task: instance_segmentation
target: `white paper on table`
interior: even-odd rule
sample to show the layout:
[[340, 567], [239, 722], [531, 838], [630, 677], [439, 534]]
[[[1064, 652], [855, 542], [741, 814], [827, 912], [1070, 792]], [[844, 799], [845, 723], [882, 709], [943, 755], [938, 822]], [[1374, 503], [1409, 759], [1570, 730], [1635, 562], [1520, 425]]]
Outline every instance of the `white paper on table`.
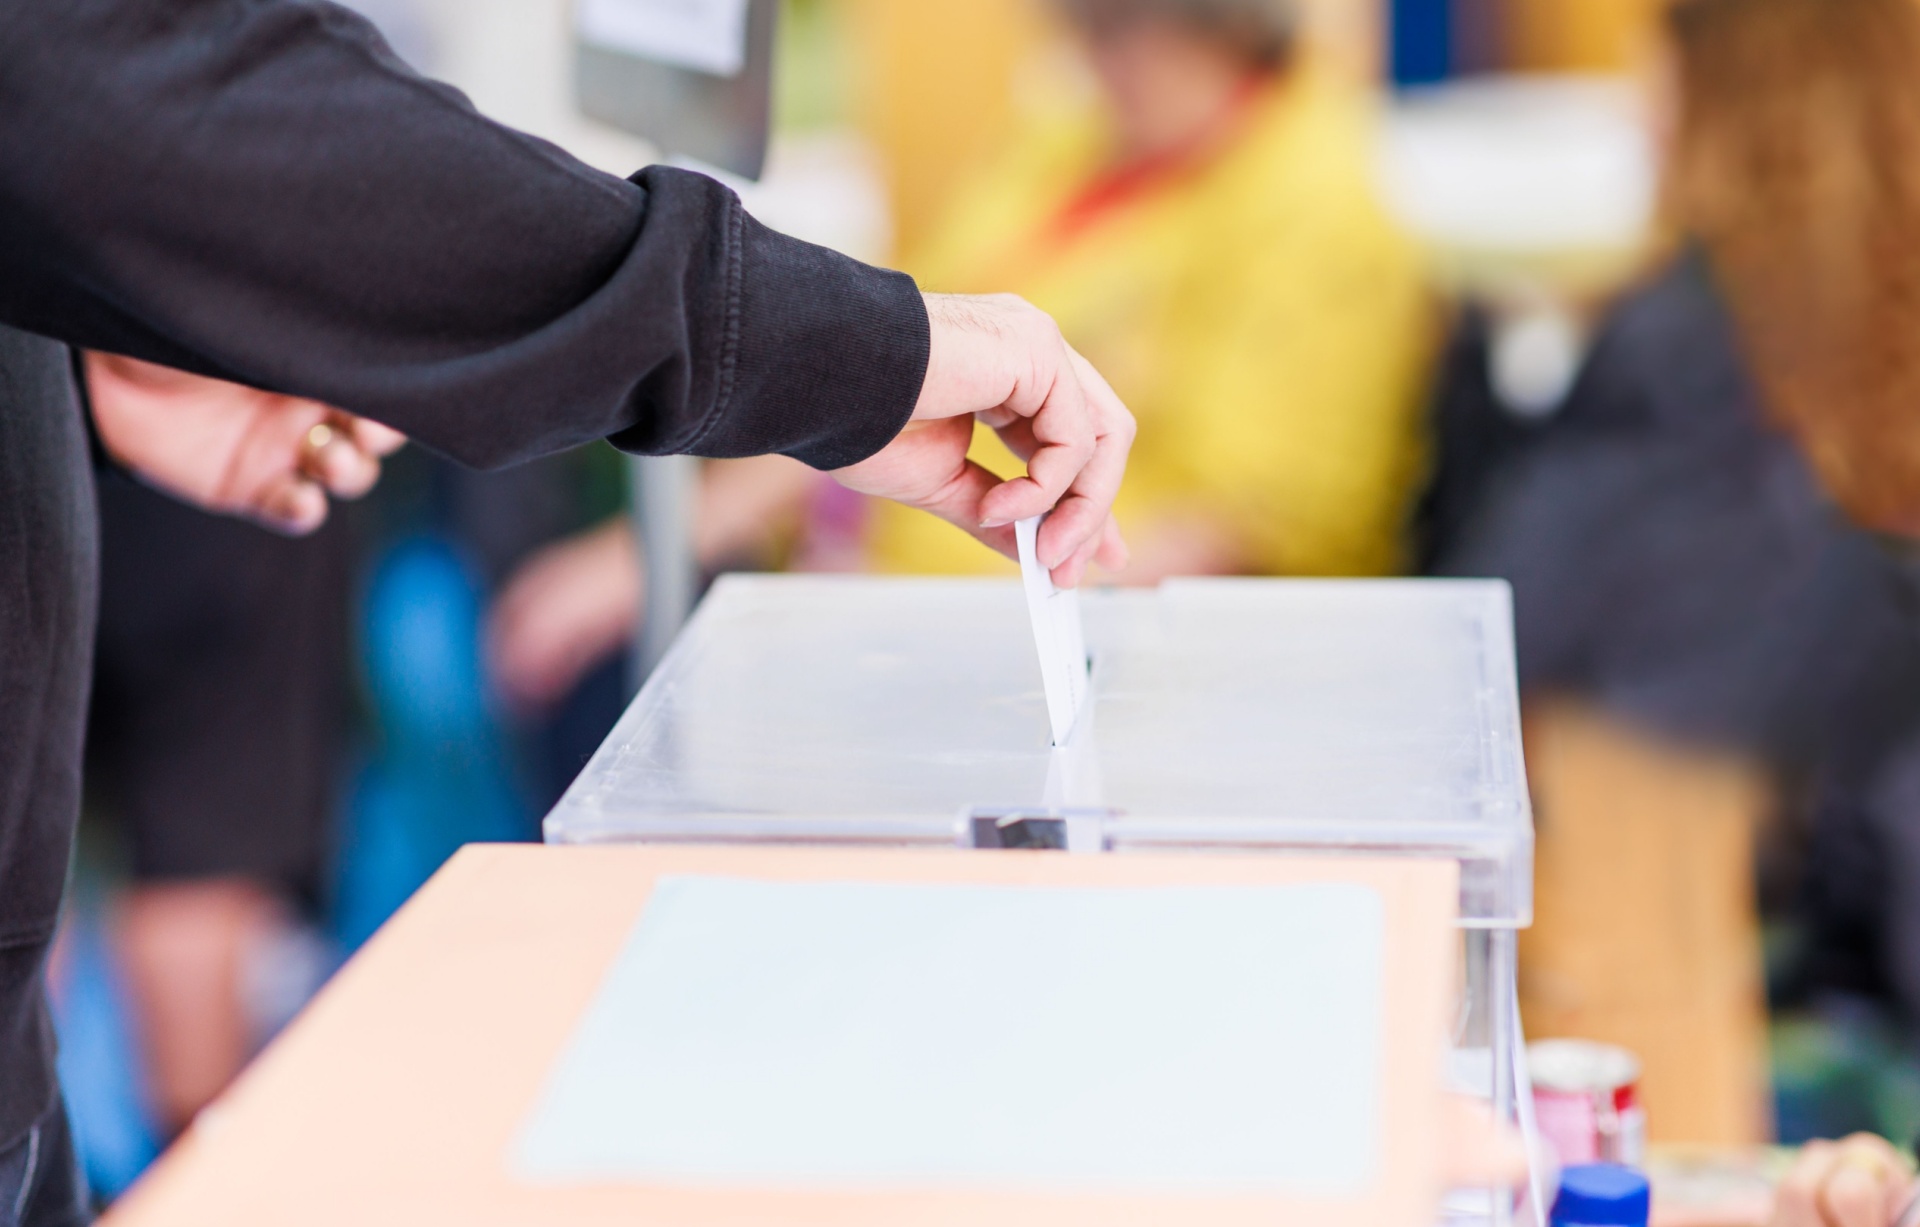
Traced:
[[1016, 533], [1024, 588], [1038, 652], [1053, 744], [1064, 747], [1073, 729], [1091, 682], [1077, 589], [1059, 590], [1037, 557], [1037, 535], [1042, 516], [1016, 522]]
[[[1383, 1180], [1386, 1128], [1383, 1052], [1389, 911], [1379, 891], [1360, 883], [1306, 882], [1291, 885], [1089, 887], [874, 881], [770, 881], [678, 874], [661, 878], [551, 1074], [510, 1155], [516, 1179], [542, 1185], [657, 1185], [722, 1189], [1002, 1189], [1042, 1195], [1284, 1195], [1315, 1199], [1359, 1197]], [[1102, 1221], [1060, 1211], [1019, 1221]]]
[[746, 61], [748, 0], [578, 0], [576, 29], [583, 41], [658, 62], [723, 77], [738, 76]]

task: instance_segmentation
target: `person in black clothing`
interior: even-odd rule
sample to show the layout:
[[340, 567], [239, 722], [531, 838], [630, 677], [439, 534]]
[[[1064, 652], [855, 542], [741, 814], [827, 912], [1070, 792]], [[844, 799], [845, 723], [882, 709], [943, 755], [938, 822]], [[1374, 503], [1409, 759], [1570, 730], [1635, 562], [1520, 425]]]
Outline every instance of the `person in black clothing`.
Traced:
[[[1546, 422], [1529, 425], [1470, 407], [1464, 381], [1442, 407], [1443, 486], [1454, 505], [1435, 570], [1446, 575], [1501, 575], [1514, 585], [1518, 660], [1524, 692], [1574, 692], [1635, 723], [1681, 742], [1737, 750], [1792, 774], [1820, 764], [1837, 730], [1851, 728], [1913, 656], [1897, 571], [1868, 534], [1838, 515], [1794, 441], [1770, 423], [1708, 261], [1692, 249], [1613, 307], [1565, 404]], [[1475, 461], [1466, 461], [1464, 441], [1490, 423]]]
[[1442, 432], [1481, 451], [1466, 478], [1452, 448], [1433, 505], [1446, 541], [1442, 569], [1509, 573], [1515, 580], [1523, 685], [1576, 687], [1644, 724], [1692, 739], [1739, 747], [1788, 766], [1818, 756], [1861, 688], [1898, 680], [1911, 655], [1898, 567], [1869, 533], [1920, 534], [1920, 293], [1920, 73], [1920, 12], [1904, 0], [1683, 0], [1668, 12], [1667, 95], [1661, 102], [1666, 223], [1685, 243], [1658, 273], [1615, 305], [1566, 404], [1545, 427], [1475, 426], [1442, 410]]
[[[361, 489], [388, 438], [338, 411], [376, 420], [469, 464], [499, 465], [603, 437], [628, 450], [718, 457], [779, 452], [831, 471], [850, 486], [933, 511], [1009, 551], [1012, 520], [1052, 510], [1040, 547], [1060, 583], [1075, 584], [1089, 561], [1125, 562], [1109, 513], [1133, 430], [1123, 406], [1039, 313], [1014, 300], [923, 297], [910, 280], [767, 231], [709, 178], [656, 166], [623, 181], [592, 171], [551, 146], [486, 121], [456, 92], [408, 71], [361, 18], [321, 0], [66, 0], [0, 10], [0, 1215], [40, 1227], [83, 1217], [54, 1082], [42, 982], [74, 825], [95, 591], [92, 462], [71, 345], [126, 357], [123, 385], [91, 406], [105, 452], [159, 486], [205, 504], [306, 529], [325, 514], [321, 488]], [[976, 414], [1007, 437], [1030, 471], [1005, 483], [964, 459]], [[143, 362], [265, 391], [225, 401]]]
[[108, 898], [108, 935], [144, 1077], [143, 1100], [160, 1138], [175, 1136], [231, 1079], [255, 1049], [265, 1020], [254, 1001], [260, 961], [286, 950], [306, 917], [326, 898], [339, 774], [350, 732], [349, 649], [354, 533], [341, 516], [306, 537], [291, 539], [238, 519], [207, 514], [118, 475], [103, 474], [98, 486], [101, 539], [100, 603], [85, 759], [86, 812], [116, 835], [125, 875]]

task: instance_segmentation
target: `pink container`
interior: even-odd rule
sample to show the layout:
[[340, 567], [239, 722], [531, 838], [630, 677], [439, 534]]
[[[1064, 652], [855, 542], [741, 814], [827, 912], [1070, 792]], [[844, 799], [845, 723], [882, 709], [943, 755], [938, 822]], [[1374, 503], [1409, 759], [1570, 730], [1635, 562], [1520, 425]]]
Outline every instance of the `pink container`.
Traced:
[[1580, 1040], [1548, 1040], [1528, 1045], [1528, 1064], [1539, 1131], [1563, 1165], [1609, 1162], [1638, 1168], [1644, 1164], [1646, 1151], [1646, 1117], [1639, 1098], [1640, 1061], [1626, 1049]]

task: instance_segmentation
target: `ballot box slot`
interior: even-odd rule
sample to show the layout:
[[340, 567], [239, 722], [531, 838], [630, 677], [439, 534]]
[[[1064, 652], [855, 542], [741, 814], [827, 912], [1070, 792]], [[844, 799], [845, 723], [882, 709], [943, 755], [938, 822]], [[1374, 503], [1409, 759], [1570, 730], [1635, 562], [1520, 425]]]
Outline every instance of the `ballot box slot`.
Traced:
[[[1080, 852], [1446, 859], [1460, 864], [1460, 926], [1469, 929], [1524, 929], [1531, 921], [1530, 828], [1517, 840], [1475, 839], [1476, 829], [1466, 826], [1377, 824], [1364, 832], [1326, 820], [1195, 816], [1169, 819], [1098, 806], [986, 805], [964, 807], [956, 819], [909, 813], [836, 814], [792, 812], [761, 814], [696, 812], [614, 813], [603, 826], [576, 825], [550, 836], [551, 842], [624, 842], [670, 844], [745, 844], [1048, 850], [1065, 847], [1066, 827], [1048, 832], [1042, 828], [1062, 815], [1073, 814], [1081, 833], [1068, 850]], [[1020, 830], [1000, 835], [989, 828], [1005, 814], [1029, 819]]]
[[1078, 853], [1099, 853], [1111, 850], [1109, 830], [1117, 812], [1098, 808], [990, 807], [967, 811], [960, 824], [958, 843], [962, 848], [996, 850], [1059, 851]]

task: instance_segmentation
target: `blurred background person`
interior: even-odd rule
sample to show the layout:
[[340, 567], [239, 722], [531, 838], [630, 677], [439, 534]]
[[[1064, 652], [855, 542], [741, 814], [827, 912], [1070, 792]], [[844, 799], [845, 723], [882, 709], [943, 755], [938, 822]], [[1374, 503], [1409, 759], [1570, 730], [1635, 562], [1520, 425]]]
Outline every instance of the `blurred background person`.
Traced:
[[[1058, 5], [1092, 74], [1092, 97], [1049, 101], [988, 170], [963, 191], [927, 243], [903, 262], [925, 285], [958, 290], [999, 280], [1054, 314], [1069, 342], [1105, 369], [1140, 421], [1140, 437], [1121, 514], [1135, 555], [1125, 580], [1146, 585], [1176, 574], [1362, 575], [1391, 573], [1402, 566], [1406, 514], [1424, 473], [1420, 413], [1434, 324], [1417, 251], [1378, 203], [1374, 181], [1373, 99], [1350, 77], [1319, 65], [1297, 36], [1298, 13], [1288, 0], [1064, 0]], [[955, 534], [927, 530], [875, 506], [868, 534], [879, 568], [977, 572], [999, 568]], [[1003, 471], [1012, 457], [983, 445], [977, 457]]]
[[[581, 688], [612, 665], [623, 680], [630, 667], [627, 657], [645, 613], [645, 580], [641, 553], [628, 518], [617, 516], [523, 555], [504, 578], [491, 605], [485, 630], [485, 656], [493, 684], [518, 720], [535, 727], [565, 722], [564, 708], [582, 703]], [[813, 471], [779, 457], [705, 463], [691, 514], [692, 552], [704, 579], [726, 572], [777, 569], [794, 559], [803, 517], [814, 500], [829, 497]], [[554, 801], [618, 715], [618, 703], [593, 705], [591, 741], [569, 737], [548, 756], [545, 789]]]
[[[1920, 398], [1920, 246], [1913, 238], [1920, 225], [1920, 72], [1920, 10], [1898, 0], [1767, 0], [1746, 5], [1697, 0], [1674, 9], [1671, 24], [1679, 98], [1673, 192], [1700, 234], [1770, 412], [1801, 445], [1823, 484], [1856, 522], [1891, 535], [1901, 559], [1909, 622], [1915, 612], [1911, 542], [1920, 526], [1920, 437], [1912, 418]], [[1877, 663], [1904, 700], [1828, 770], [1808, 867], [1813, 987], [1839, 988], [1890, 1003], [1910, 1061], [1920, 1010], [1920, 725], [1911, 661], [1890, 654]], [[1911, 1119], [1892, 1125], [1900, 1137], [1912, 1131]]]
[[[1666, 245], [1655, 269], [1609, 308], [1568, 396], [1544, 422], [1488, 414], [1484, 352], [1442, 410], [1441, 573], [1506, 576], [1515, 584], [1519, 661], [1530, 704], [1529, 749], [1541, 818], [1541, 903], [1528, 1005], [1531, 1033], [1603, 1034], [1649, 1058], [1649, 1111], [1698, 1134], [1755, 1140], [1766, 1133], [1760, 957], [1751, 904], [1757, 823], [1868, 761], [1913, 721], [1920, 662], [1897, 568], [1860, 524], [1910, 527], [1920, 483], [1911, 417], [1920, 400], [1920, 329], [1910, 289], [1920, 282], [1920, 178], [1920, 10], [1905, 0], [1684, 0], [1669, 11], [1651, 114], [1664, 159]], [[1888, 927], [1894, 996], [1909, 1018], [1919, 1015], [1920, 923]], [[1911, 834], [1881, 845], [1896, 900], [1920, 888], [1920, 848]], [[1639, 967], [1637, 990], [1599, 961], [1602, 949], [1670, 952]], [[1860, 879], [1830, 894], [1861, 896]], [[1915, 831], [1911, 805], [1896, 825]]]

